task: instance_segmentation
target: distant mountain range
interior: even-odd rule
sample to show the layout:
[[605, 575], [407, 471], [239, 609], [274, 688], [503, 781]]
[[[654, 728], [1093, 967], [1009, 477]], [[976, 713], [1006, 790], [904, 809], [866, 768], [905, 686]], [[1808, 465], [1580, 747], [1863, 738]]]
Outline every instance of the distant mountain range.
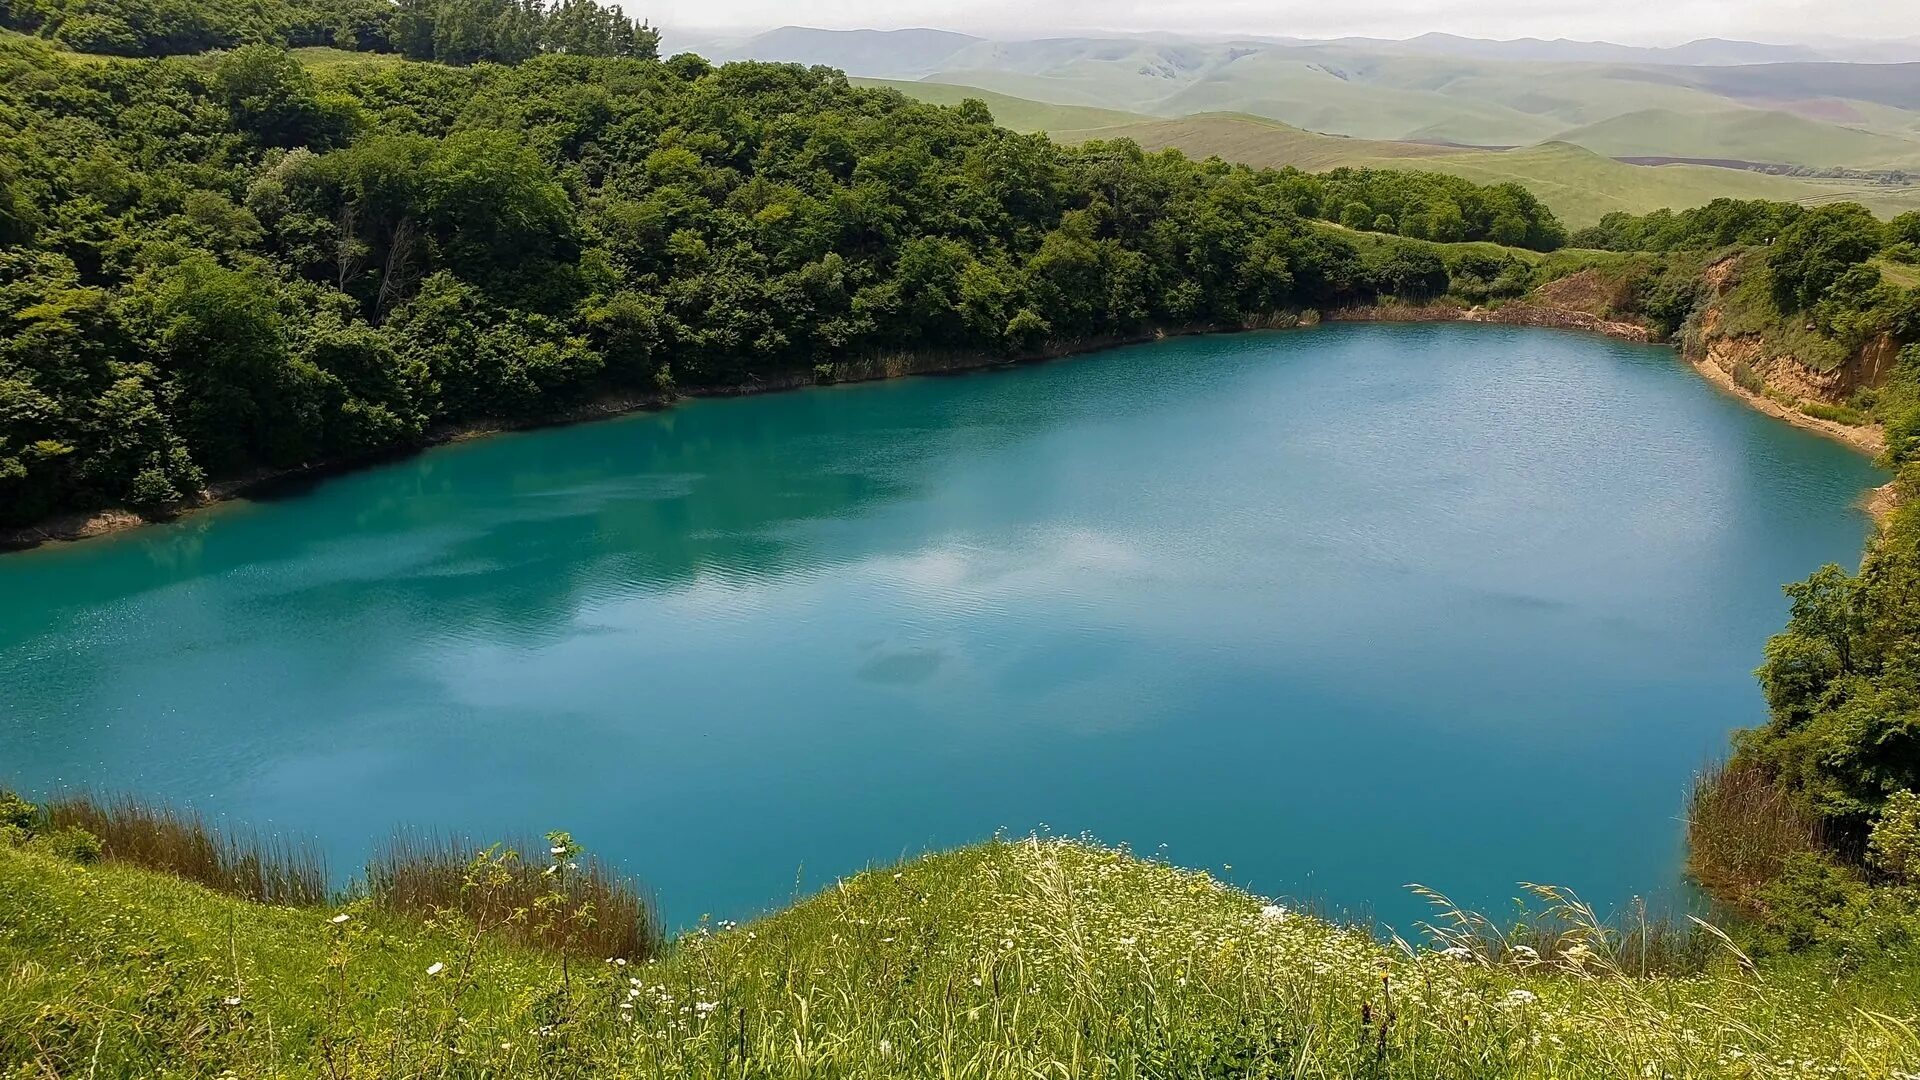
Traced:
[[[1309, 131], [1369, 139], [1498, 147], [1565, 141], [1618, 158], [1712, 160], [1808, 169], [1920, 172], [1920, 42], [1822, 42], [1792, 46], [1707, 38], [1672, 47], [1639, 47], [1603, 42], [1527, 39], [1499, 41], [1435, 33], [1405, 40], [1361, 38], [1315, 41], [1288, 38], [1190, 39], [1164, 33], [999, 40], [938, 29], [824, 30], [792, 26], [733, 40], [667, 33], [666, 51], [695, 51], [716, 60], [749, 59], [828, 65], [858, 76], [974, 88], [1033, 103], [1089, 108], [1159, 119], [1227, 113], [1279, 121]], [[1893, 62], [1849, 62], [1860, 55]]]

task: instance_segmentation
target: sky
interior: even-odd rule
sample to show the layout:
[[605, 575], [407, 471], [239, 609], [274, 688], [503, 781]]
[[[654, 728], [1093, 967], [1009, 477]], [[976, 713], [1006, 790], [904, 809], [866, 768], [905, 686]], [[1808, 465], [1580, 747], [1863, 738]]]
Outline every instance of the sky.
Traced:
[[1920, 37], [1920, 0], [1333, 0], [905, 0], [624, 0], [628, 12], [670, 29], [760, 29], [789, 24], [834, 28], [894, 28], [924, 26], [1003, 36], [1089, 31], [1171, 31], [1199, 35], [1260, 34], [1319, 38], [1348, 35], [1408, 37], [1431, 31], [1495, 38], [1558, 37], [1654, 45], [1675, 44], [1704, 36], [1793, 43], [1844, 37], [1883, 40]]

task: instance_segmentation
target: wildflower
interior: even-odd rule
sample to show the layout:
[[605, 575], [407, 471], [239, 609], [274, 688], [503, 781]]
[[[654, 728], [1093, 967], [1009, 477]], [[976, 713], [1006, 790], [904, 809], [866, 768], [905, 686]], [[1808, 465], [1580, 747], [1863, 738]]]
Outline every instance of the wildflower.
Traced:
[[1289, 913], [1285, 907], [1277, 904], [1265, 904], [1258, 913], [1262, 919], [1268, 921], [1280, 921], [1285, 919]]
[[1505, 995], [1504, 1002], [1511, 1006], [1523, 1006], [1535, 1003], [1538, 999], [1536, 993], [1523, 989], [1515, 989], [1510, 991]]
[[229, 996], [224, 999], [224, 1004], [229, 1007], [236, 1007], [240, 1005], [242, 1001], [241, 997], [237, 996]]
[[444, 963], [436, 961], [427, 968], [426, 973], [429, 977], [439, 975], [445, 968]]
[[1474, 956], [1472, 951], [1462, 946], [1454, 945], [1442, 950], [1442, 955], [1455, 960], [1465, 962], [1473, 960]]
[[332, 924], [337, 925], [344, 924], [350, 920], [350, 915], [344, 912], [334, 916], [329, 920]]
[[627, 1001], [625, 1002], [621, 1002], [618, 1007], [623, 1010], [631, 1010], [635, 1007], [632, 1001]]
[[1536, 949], [1526, 945], [1517, 945], [1512, 947], [1511, 951], [1515, 960], [1522, 964], [1535, 964], [1540, 962], [1540, 957]]
[[557, 857], [566, 854], [567, 849], [563, 846], [554, 846], [550, 848], [550, 854]]
[[883, 1038], [878, 1042], [878, 1050], [883, 1056], [891, 1053], [892, 1047], [889, 1039]]

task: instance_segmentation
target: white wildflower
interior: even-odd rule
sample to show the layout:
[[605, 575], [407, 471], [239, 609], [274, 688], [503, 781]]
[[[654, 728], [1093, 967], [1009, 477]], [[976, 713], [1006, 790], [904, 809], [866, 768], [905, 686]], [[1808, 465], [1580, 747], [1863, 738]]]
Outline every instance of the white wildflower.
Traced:
[[1523, 1006], [1533, 1004], [1538, 1000], [1537, 995], [1530, 991], [1523, 989], [1515, 989], [1508, 992], [1503, 1000], [1505, 1004], [1512, 1006]]
[[224, 999], [224, 1004], [229, 1007], [234, 1007], [238, 1006], [243, 1002], [240, 996], [229, 996]]
[[1453, 960], [1465, 962], [1474, 960], [1474, 952], [1462, 946], [1454, 945], [1442, 950], [1441, 954]]
[[1276, 904], [1266, 904], [1261, 909], [1259, 913], [1261, 919], [1268, 921], [1280, 921], [1285, 919], [1289, 913], [1286, 907]]

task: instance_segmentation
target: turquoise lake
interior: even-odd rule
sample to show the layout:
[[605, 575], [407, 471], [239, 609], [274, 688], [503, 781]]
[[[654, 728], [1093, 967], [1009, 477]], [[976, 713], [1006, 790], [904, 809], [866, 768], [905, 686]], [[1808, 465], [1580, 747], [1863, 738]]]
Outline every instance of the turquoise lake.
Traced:
[[1749, 411], [1660, 349], [1553, 331], [1462, 325], [1338, 325], [1302, 331], [1175, 340], [1014, 370], [688, 403], [657, 414], [478, 440], [130, 534], [0, 557], [0, 783], [129, 791], [321, 841], [340, 877], [401, 823], [490, 838], [564, 828], [656, 889], [670, 923], [750, 915], [869, 864], [1006, 832], [1087, 833], [1217, 873], [1254, 890], [1405, 924], [1423, 909], [1402, 887], [1415, 881], [1500, 909], [1523, 880], [1563, 884], [1602, 904], [1676, 894], [1688, 778], [1765, 710], [1750, 673], [1786, 612], [1779, 586], [1831, 561], [1854, 566], [1871, 525], [1854, 502], [1883, 477], [1854, 451]]

